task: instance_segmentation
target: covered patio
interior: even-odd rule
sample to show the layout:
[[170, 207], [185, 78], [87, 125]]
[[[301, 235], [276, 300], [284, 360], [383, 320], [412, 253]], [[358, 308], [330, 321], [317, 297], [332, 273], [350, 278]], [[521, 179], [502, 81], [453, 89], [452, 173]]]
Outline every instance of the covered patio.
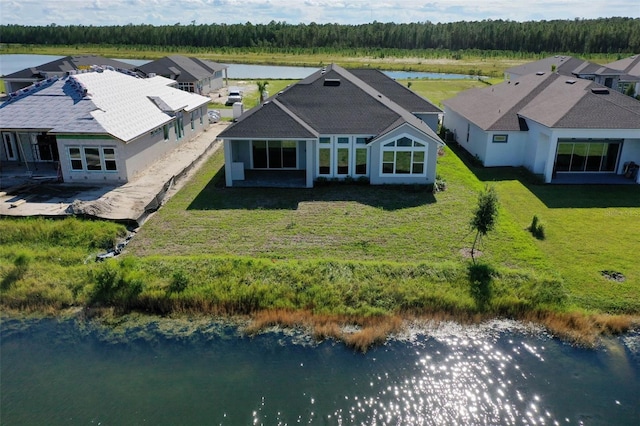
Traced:
[[284, 188], [306, 188], [306, 170], [244, 170], [244, 180], [233, 180], [233, 187], [261, 187]]
[[635, 184], [635, 179], [627, 178], [624, 175], [612, 173], [558, 173], [551, 179], [551, 184], [567, 184], [572, 185], [589, 184], [612, 185], [616, 185]]

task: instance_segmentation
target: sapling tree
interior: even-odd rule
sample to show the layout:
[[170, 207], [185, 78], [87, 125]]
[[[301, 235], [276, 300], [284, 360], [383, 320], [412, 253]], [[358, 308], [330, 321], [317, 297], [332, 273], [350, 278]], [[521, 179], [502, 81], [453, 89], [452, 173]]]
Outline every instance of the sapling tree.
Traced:
[[258, 81], [257, 83], [259, 95], [259, 103], [261, 104], [265, 101], [264, 96], [266, 89], [266, 85], [267, 87], [268, 83], [267, 81]]
[[475, 265], [475, 250], [476, 246], [482, 237], [486, 236], [489, 231], [493, 230], [495, 225], [498, 213], [498, 197], [495, 188], [487, 185], [484, 190], [479, 193], [477, 206], [470, 224], [472, 231], [476, 231], [476, 233], [471, 251], [472, 260]]

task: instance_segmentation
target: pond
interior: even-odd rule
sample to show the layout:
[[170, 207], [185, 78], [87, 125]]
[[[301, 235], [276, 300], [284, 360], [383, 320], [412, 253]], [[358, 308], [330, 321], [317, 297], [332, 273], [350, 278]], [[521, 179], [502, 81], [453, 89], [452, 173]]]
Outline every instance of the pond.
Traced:
[[[226, 64], [228, 67], [228, 78], [235, 79], [254, 79], [258, 78], [269, 79], [302, 79], [306, 77], [319, 69], [310, 67], [280, 66], [255, 65], [239, 64]], [[0, 75], [6, 75], [27, 68], [37, 66], [60, 58], [63, 56], [43, 55], [13, 54], [7, 55], [0, 55]], [[395, 79], [417, 79], [421, 78], [438, 79], [461, 79], [478, 78], [473, 76], [458, 74], [435, 73], [403, 71], [385, 71], [386, 74]], [[142, 65], [149, 60], [123, 59], [115, 59], [135, 65]]]
[[117, 333], [82, 321], [18, 320], [5, 318], [0, 326], [1, 405], [2, 425], [43, 424], [51, 425], [86, 424], [221, 425], [274, 424], [445, 424], [549, 424], [634, 425], [640, 417], [640, 332], [609, 340], [598, 350], [576, 348], [556, 340], [540, 330], [509, 321], [496, 321], [476, 326], [462, 326], [452, 323], [419, 325], [363, 355], [333, 341], [315, 342], [301, 332], [268, 332], [251, 338], [240, 335], [237, 327], [209, 321], [156, 319]]

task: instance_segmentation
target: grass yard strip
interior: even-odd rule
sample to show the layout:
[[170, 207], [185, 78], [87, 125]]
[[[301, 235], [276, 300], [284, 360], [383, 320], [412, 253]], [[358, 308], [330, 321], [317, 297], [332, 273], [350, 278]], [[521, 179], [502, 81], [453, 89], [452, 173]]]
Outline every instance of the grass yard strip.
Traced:
[[[583, 309], [614, 313], [619, 312], [640, 313], [640, 267], [637, 244], [640, 239], [640, 188], [636, 185], [549, 185], [541, 184], [525, 170], [515, 168], [487, 169], [475, 165], [468, 155], [456, 149], [470, 170], [483, 182], [490, 182], [496, 186], [504, 209], [513, 219], [509, 224], [517, 229], [526, 230], [531, 223], [533, 215], [537, 215], [545, 226], [545, 240], [532, 240], [545, 257], [547, 266], [562, 276], [574, 305]], [[615, 271], [623, 274], [625, 280], [619, 283], [604, 276], [602, 271]]]

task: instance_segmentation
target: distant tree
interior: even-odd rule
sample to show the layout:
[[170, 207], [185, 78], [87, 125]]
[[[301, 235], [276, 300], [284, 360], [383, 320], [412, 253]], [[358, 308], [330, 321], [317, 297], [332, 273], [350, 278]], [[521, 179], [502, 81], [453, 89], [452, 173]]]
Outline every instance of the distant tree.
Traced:
[[257, 83], [259, 95], [259, 102], [261, 105], [264, 101], [264, 97], [266, 89], [266, 87], [268, 84], [268, 82], [266, 81], [257, 82]]
[[494, 187], [492, 186], [486, 186], [484, 190], [479, 193], [477, 206], [470, 224], [472, 231], [476, 231], [476, 233], [471, 251], [472, 262], [475, 264], [475, 250], [476, 246], [482, 237], [486, 236], [489, 231], [493, 230], [495, 225], [498, 213], [498, 197]]

